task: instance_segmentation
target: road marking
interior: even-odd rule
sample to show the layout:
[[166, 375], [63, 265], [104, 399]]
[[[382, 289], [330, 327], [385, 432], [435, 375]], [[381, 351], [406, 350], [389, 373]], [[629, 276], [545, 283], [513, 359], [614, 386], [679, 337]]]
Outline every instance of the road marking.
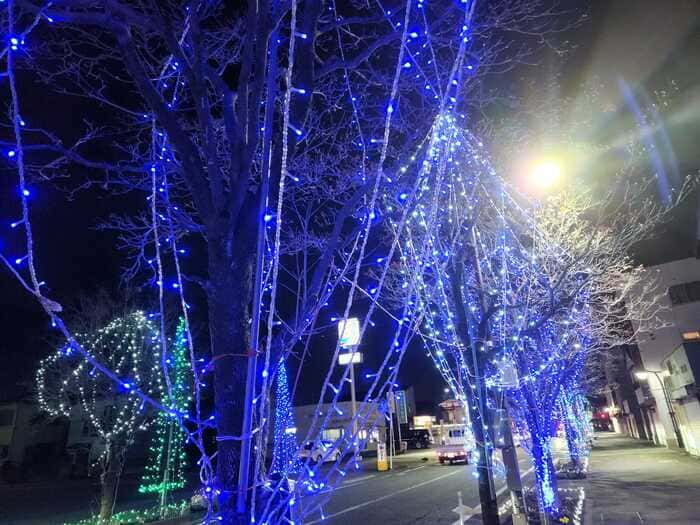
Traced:
[[[395, 496], [415, 489], [440, 480], [463, 472], [462, 469], [457, 469], [448, 473], [429, 480], [424, 481], [397, 491], [367, 501], [360, 504], [349, 507], [332, 514], [326, 515], [325, 520], [354, 511]], [[311, 525], [323, 521], [319, 519], [307, 523]]]
[[421, 469], [426, 467], [428, 465], [423, 465], [416, 467], [407, 469], [400, 472], [395, 475], [399, 476], [402, 476], [410, 472]]
[[638, 512], [636, 512], [636, 514], [638, 518], [639, 519], [641, 524], [645, 523], [644, 522], [644, 519], [643, 521], [641, 514]]
[[370, 474], [368, 475], [360, 476], [356, 478], [348, 479], [343, 481], [342, 484], [343, 485], [353, 484], [359, 482], [372, 478], [376, 476], [376, 474]]
[[[465, 522], [475, 515], [481, 513], [481, 504], [480, 504], [473, 508], [471, 514], [465, 514], [461, 519]], [[507, 484], [502, 487], [496, 492], [496, 497], [497, 497], [504, 493], [508, 488]], [[535, 467], [531, 467], [520, 475], [523, 477], [527, 475], [533, 471]]]
[[333, 488], [328, 488], [317, 493], [320, 494], [342, 490], [348, 488], [354, 487], [357, 485], [362, 484], [366, 481], [377, 476], [374, 474], [363, 476], [355, 479], [351, 479], [343, 481], [340, 485]]

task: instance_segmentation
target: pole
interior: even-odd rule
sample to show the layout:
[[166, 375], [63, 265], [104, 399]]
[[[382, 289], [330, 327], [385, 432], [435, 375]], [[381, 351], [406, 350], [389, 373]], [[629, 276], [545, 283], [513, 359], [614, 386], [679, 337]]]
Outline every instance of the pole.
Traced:
[[[265, 236], [265, 224], [263, 220], [269, 192], [272, 146], [272, 136], [274, 109], [275, 104], [267, 102], [265, 112], [263, 162], [257, 221], [258, 230], [257, 234], [255, 278], [253, 294], [251, 333], [251, 354], [248, 358], [245, 393], [242, 432], [241, 452], [236, 500], [236, 513], [245, 514], [250, 470], [250, 461], [252, 438], [252, 416], [254, 408], [253, 401], [255, 396], [260, 317], [260, 304], [262, 293], [262, 288]], [[269, 62], [267, 76], [267, 101], [274, 100], [277, 78], [277, 53], [278, 41], [276, 31], [270, 35], [270, 49], [269, 56], [274, 58]]]
[[390, 417], [389, 422], [389, 436], [390, 441], [389, 444], [389, 469], [393, 471], [393, 456], [395, 452], [395, 448], [393, 426], [393, 392], [389, 391], [387, 394], [389, 409], [389, 413]]
[[351, 392], [351, 400], [352, 422], [355, 457], [358, 453], [358, 424], [356, 416], [357, 411], [356, 402], [356, 389], [355, 384], [354, 361], [354, 357], [357, 347], [353, 347], [350, 360], [350, 370]]
[[524, 515], [526, 510], [523, 495], [522, 484], [517, 456], [512, 434], [511, 423], [511, 419], [508, 415], [507, 408], [504, 406], [506, 413], [505, 423], [503, 433], [504, 445], [501, 452], [506, 472], [506, 476], [507, 486], [510, 492], [511, 501], [513, 506], [513, 525], [525, 523]]
[[658, 371], [651, 371], [655, 376], [660, 384], [665, 400], [667, 408], [672, 425], [679, 447], [683, 449], [684, 445], [682, 435], [679, 428], [671, 400], [662, 377]]
[[[400, 412], [397, 408], [396, 413], [396, 424], [399, 448], [399, 454], [403, 453], [402, 446], [401, 422], [400, 417]], [[392, 391], [393, 401], [396, 409], [396, 404], [397, 394]], [[398, 392], [401, 393], [401, 391]]]

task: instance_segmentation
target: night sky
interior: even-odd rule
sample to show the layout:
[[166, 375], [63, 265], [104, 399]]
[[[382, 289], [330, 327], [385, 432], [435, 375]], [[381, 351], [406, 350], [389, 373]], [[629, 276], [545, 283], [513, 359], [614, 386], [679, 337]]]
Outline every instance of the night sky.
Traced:
[[[697, 170], [700, 160], [698, 141], [700, 134], [700, 3], [695, 1], [601, 0], [592, 3], [588, 23], [562, 36], [577, 45], [564, 63], [554, 52], [542, 58], [538, 67], [520, 69], [513, 81], [514, 85], [531, 85], [533, 80], [551, 75], [560, 78], [562, 92], [574, 97], [582, 82], [595, 78], [605, 85], [605, 102], [623, 110], [623, 105], [616, 87], [619, 76], [634, 87], [643, 86], [648, 91], [663, 89], [672, 80], [677, 83], [678, 92], [666, 123], [682, 175]], [[96, 226], [109, 213], [134, 206], [130, 197], [120, 197], [116, 203], [103, 192], [89, 191], [68, 200], [65, 193], [48, 185], [42, 185], [32, 198], [32, 214], [40, 273], [50, 285], [49, 296], [64, 304], [71, 304], [79, 294], [91, 294], [99, 287], [115, 290], [122, 286], [118, 274], [125, 257], [117, 250], [115, 234], [97, 230]], [[18, 396], [21, 382], [31, 381], [37, 361], [50, 351], [48, 321], [35, 302], [3, 268], [0, 275], [0, 399]], [[692, 197], [675, 212], [674, 218], [656, 238], [640, 247], [637, 254], [641, 262], [652, 264], [694, 255], [696, 195]], [[415, 385], [417, 401], [439, 400], [443, 387], [441, 379], [419, 345], [412, 345], [406, 358], [400, 380], [402, 386]], [[16, 257], [7, 235], [16, 209], [16, 175], [5, 165], [0, 169], [0, 248], [10, 257]], [[35, 123], [67, 130], [78, 112], [66, 105], [53, 105], [50, 113], [45, 110], [51, 103], [37, 90], [30, 90], [30, 96], [36, 99], [24, 113]], [[377, 332], [366, 343], [366, 352], [389, 336]], [[299, 402], [312, 402], [311, 392], [301, 392]], [[330, 334], [322, 344], [333, 346], [335, 334]], [[615, 124], [607, 122], [602, 127], [615, 129]]]

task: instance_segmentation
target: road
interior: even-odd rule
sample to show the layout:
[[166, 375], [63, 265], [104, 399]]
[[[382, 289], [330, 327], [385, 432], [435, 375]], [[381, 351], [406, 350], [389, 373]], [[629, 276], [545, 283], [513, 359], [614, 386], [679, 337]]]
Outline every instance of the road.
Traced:
[[[480, 523], [478, 491], [473, 465], [441, 465], [436, 461], [434, 451], [412, 451], [395, 459], [393, 471], [377, 473], [374, 459], [365, 459], [359, 470], [351, 474], [329, 495], [330, 499], [323, 507], [324, 521], [319, 514], [307, 517], [306, 524], [322, 523], [333, 525], [356, 524], [368, 525], [437, 524], [453, 524], [460, 517], [452, 510], [458, 506], [458, 491], [462, 492], [463, 504], [471, 509], [465, 509], [465, 523]], [[519, 460], [521, 471], [525, 478], [531, 478], [531, 467], [527, 458], [521, 453]], [[501, 506], [508, 499], [503, 479], [497, 479], [497, 489]]]
[[[351, 472], [335, 490], [322, 496], [326, 501], [323, 508], [326, 519], [323, 523], [334, 525], [350, 524], [375, 525], [428, 524], [453, 524], [459, 517], [453, 510], [458, 504], [457, 492], [462, 491], [464, 505], [471, 509], [479, 505], [476, 480], [473, 476], [474, 465], [439, 465], [432, 449], [420, 451], [413, 451], [395, 458], [393, 471], [376, 472], [376, 458], [367, 458], [361, 462], [359, 470]], [[12, 487], [0, 484], [0, 525], [53, 525], [88, 517], [97, 510], [99, 488], [87, 480], [64, 481], [23, 484]], [[120, 484], [118, 510], [150, 506], [155, 503], [155, 496], [145, 496], [138, 494], [139, 475], [124, 476]], [[529, 461], [519, 450], [521, 471], [526, 479], [531, 479]], [[500, 494], [499, 504], [507, 500], [503, 479], [497, 479], [497, 488]], [[476, 515], [464, 523], [479, 523], [478, 509], [468, 510], [465, 516]], [[321, 515], [317, 512], [306, 519], [305, 524], [318, 523]], [[187, 497], [192, 491], [184, 489], [178, 497]], [[307, 501], [302, 497], [301, 505], [306, 506]], [[197, 486], [194, 478], [190, 486]]]

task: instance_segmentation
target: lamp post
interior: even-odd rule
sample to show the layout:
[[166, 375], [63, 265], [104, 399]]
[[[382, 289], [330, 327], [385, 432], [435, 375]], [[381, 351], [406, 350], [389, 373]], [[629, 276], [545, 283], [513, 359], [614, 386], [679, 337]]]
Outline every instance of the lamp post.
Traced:
[[648, 380], [648, 375], [653, 373], [661, 387], [667, 407], [668, 412], [677, 441], [680, 448], [683, 448], [683, 440], [677, 421], [670, 397], [662, 377], [670, 375], [668, 371], [664, 370], [660, 371], [650, 370], [645, 369], [642, 371], [634, 372], [636, 377], [641, 380]]
[[346, 365], [350, 366], [351, 400], [351, 405], [353, 436], [353, 441], [355, 444], [355, 453], [358, 453], [357, 447], [358, 431], [356, 416], [356, 395], [354, 365], [362, 362], [363, 358], [362, 353], [357, 351], [360, 340], [359, 320], [355, 318], [344, 319], [338, 320], [338, 334], [340, 346], [351, 351], [348, 353], [341, 353], [338, 357], [338, 361], [341, 366]]

